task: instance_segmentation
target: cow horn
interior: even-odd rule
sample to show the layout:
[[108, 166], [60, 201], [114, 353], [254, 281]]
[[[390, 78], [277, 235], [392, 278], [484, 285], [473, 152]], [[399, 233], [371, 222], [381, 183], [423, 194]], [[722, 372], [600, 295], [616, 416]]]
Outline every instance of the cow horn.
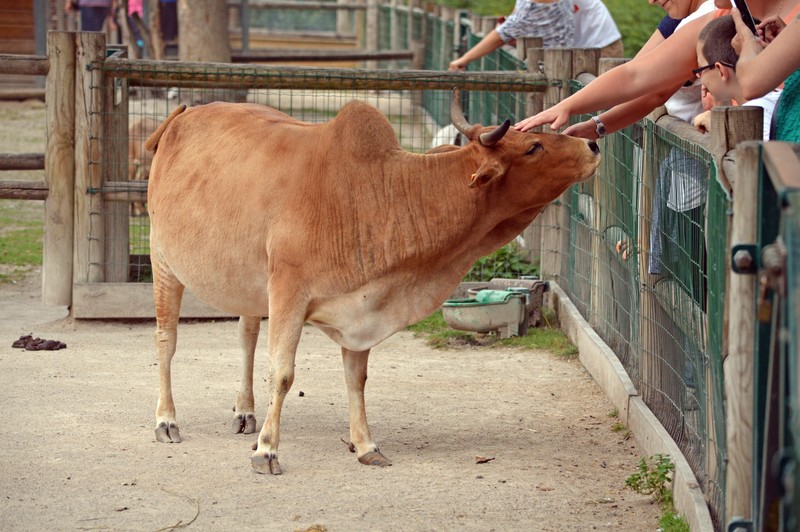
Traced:
[[460, 104], [460, 90], [456, 87], [454, 87], [451, 92], [451, 101], [450, 110], [451, 120], [456, 129], [468, 138], [470, 138], [470, 131], [472, 130], [473, 126], [467, 122]]
[[508, 131], [511, 123], [510, 119], [506, 119], [504, 123], [493, 130], [480, 135], [480, 143], [486, 147], [492, 147], [499, 142]]

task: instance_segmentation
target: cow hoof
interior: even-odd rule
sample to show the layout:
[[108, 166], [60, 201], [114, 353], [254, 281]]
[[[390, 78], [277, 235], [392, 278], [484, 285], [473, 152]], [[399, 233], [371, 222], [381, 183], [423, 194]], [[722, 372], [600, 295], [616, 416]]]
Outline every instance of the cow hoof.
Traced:
[[358, 456], [358, 461], [363, 464], [368, 465], [383, 467], [392, 466], [391, 461], [383, 455], [378, 449], [367, 453], [359, 457]]
[[232, 420], [230, 428], [232, 433], [253, 434], [256, 430], [256, 417], [252, 414], [238, 414]]
[[175, 423], [160, 422], [155, 429], [155, 435], [158, 442], [165, 443], [179, 443], [182, 441], [178, 427]]
[[251, 458], [251, 462], [253, 469], [258, 473], [263, 474], [282, 475], [282, 470], [276, 455], [271, 454], [263, 455], [255, 454]]

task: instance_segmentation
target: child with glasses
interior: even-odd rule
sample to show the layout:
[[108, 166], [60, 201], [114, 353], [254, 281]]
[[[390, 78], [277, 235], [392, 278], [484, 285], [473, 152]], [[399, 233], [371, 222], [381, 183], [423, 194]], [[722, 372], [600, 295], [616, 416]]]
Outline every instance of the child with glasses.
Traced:
[[[735, 65], [738, 61], [738, 56], [731, 43], [737, 33], [735, 23], [730, 14], [713, 20], [707, 24], [699, 34], [697, 46], [697, 61], [700, 66], [693, 70], [694, 75], [699, 78], [703, 85], [713, 96], [716, 101], [725, 104], [732, 102], [739, 105], [755, 106], [763, 108], [763, 139], [769, 140], [773, 112], [782, 90], [776, 89], [759, 98], [746, 101], [737, 78]], [[694, 122], [695, 126], [702, 131], [708, 131], [710, 127], [710, 110], [698, 116]]]

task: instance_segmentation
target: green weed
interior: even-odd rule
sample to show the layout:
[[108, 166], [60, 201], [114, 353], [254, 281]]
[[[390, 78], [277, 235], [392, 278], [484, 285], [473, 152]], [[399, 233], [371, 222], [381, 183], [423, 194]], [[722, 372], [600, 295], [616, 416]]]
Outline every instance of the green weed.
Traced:
[[481, 258], [476, 261], [463, 281], [489, 281], [493, 278], [517, 278], [524, 276], [538, 274], [538, 268], [525, 260], [523, 252], [515, 242], [511, 242], [489, 255]]
[[659, 453], [647, 459], [642, 457], [636, 472], [626, 479], [625, 484], [635, 492], [646, 495], [652, 495], [654, 499], [660, 506], [663, 513], [659, 521], [662, 532], [689, 532], [688, 524], [684, 516], [678, 515], [675, 509], [671, 485], [674, 466], [669, 456]]

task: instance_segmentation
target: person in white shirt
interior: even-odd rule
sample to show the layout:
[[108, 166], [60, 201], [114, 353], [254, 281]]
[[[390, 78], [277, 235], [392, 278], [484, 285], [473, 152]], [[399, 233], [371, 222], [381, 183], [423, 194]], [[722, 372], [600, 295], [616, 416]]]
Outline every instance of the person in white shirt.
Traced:
[[601, 57], [624, 57], [624, 50], [620, 32], [610, 12], [602, 0], [573, 0], [574, 9], [573, 16], [575, 29], [573, 47], [578, 48], [601, 48]]

